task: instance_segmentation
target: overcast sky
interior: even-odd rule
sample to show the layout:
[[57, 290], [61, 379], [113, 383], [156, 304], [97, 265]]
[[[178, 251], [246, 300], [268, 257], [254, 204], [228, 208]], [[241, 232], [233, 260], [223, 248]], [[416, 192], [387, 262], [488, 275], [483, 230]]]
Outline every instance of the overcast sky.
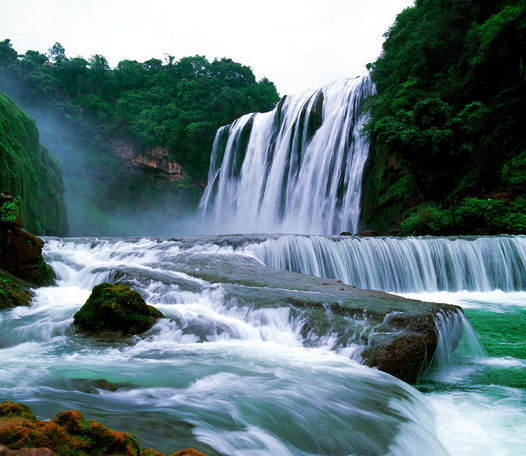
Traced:
[[10, 38], [14, 48], [21, 54], [30, 49], [45, 52], [57, 41], [63, 45], [68, 57], [80, 56], [87, 58], [96, 53], [104, 55], [113, 68], [122, 59], [146, 60], [153, 57], [162, 58], [169, 54], [179, 58], [191, 55], [204, 55], [209, 59], [227, 57], [251, 67], [258, 79], [266, 76], [275, 83], [280, 94], [297, 93], [311, 87], [317, 87], [331, 81], [364, 73], [366, 63], [373, 61], [380, 53], [383, 36], [399, 12], [415, 2], [407, 0], [183, 0], [0, 0], [0, 40]]

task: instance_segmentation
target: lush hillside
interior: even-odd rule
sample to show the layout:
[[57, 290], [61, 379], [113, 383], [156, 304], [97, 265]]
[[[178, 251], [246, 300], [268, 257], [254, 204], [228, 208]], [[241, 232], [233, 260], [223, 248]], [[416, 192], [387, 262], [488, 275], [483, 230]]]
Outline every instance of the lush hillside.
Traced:
[[[39, 143], [39, 135], [34, 121], [9, 99], [0, 92], [0, 191], [8, 191], [20, 198], [20, 209], [23, 221], [27, 229], [35, 234], [46, 235], [66, 235], [68, 230], [63, 194], [62, 172], [59, 164], [52, 154]], [[7, 215], [2, 212], [2, 216]]]
[[370, 66], [378, 94], [369, 104], [370, 118], [368, 129], [372, 142], [363, 202], [367, 227], [384, 232], [400, 227], [400, 234], [501, 233], [526, 233], [526, 130], [523, 125], [526, 118], [526, 18], [525, 1], [417, 0], [415, 6], [402, 11], [386, 35], [383, 55]]
[[[270, 110], [279, 99], [274, 84], [265, 78], [258, 82], [250, 68], [225, 58], [211, 62], [201, 56], [185, 57], [178, 60], [169, 55], [164, 62], [155, 58], [142, 62], [123, 60], [112, 70], [103, 55], [93, 55], [87, 60], [81, 57], [68, 58], [63, 47], [57, 42], [47, 55], [34, 51], [28, 51], [20, 57], [7, 39], [0, 43], [0, 77], [6, 86], [15, 81], [19, 97], [25, 100], [51, 101], [55, 106], [67, 110], [70, 117], [80, 113], [94, 120], [100, 129], [99, 134], [126, 137], [143, 147], [167, 146], [172, 154], [172, 158], [199, 177], [205, 177], [208, 166], [211, 146], [217, 128], [248, 112]], [[77, 110], [68, 109], [72, 104]]]
[[221, 126], [248, 112], [270, 110], [279, 98], [273, 83], [265, 79], [257, 82], [250, 68], [227, 59], [209, 61], [201, 56], [187, 57], [177, 60], [170, 56], [164, 61], [153, 59], [143, 62], [124, 60], [111, 70], [103, 56], [95, 55], [86, 60], [80, 57], [69, 58], [60, 44], [55, 44], [47, 55], [31, 50], [19, 56], [8, 39], [0, 42], [0, 87], [36, 119], [43, 143], [55, 152], [63, 167], [69, 220], [72, 234], [91, 235], [173, 234], [177, 223], [194, 212], [205, 182], [215, 131]]

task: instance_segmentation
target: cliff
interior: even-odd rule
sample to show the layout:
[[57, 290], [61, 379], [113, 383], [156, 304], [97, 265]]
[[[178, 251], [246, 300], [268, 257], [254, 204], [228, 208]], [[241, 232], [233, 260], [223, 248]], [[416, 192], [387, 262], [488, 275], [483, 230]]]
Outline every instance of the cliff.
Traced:
[[66, 235], [68, 231], [61, 167], [52, 154], [39, 143], [39, 134], [34, 121], [9, 99], [0, 92], [0, 191], [9, 192], [21, 198], [21, 215], [28, 230], [39, 235]]
[[131, 142], [123, 139], [112, 139], [111, 144], [113, 153], [131, 167], [142, 168], [146, 168], [151, 171], [156, 171], [156, 177], [162, 179], [166, 179], [171, 182], [174, 181], [182, 181], [184, 177], [183, 171], [180, 165], [172, 159], [170, 159], [170, 153], [167, 147], [161, 146], [146, 148], [140, 148]]

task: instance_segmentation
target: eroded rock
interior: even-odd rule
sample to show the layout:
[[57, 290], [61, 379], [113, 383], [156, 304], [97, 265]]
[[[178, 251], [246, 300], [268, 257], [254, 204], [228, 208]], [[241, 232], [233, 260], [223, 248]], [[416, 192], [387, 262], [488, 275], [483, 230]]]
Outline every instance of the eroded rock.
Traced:
[[[80, 410], [72, 410], [59, 413], [56, 417], [48, 421], [42, 421], [37, 419], [29, 407], [23, 404], [8, 401], [0, 404], [0, 456], [51, 456], [55, 454], [62, 455], [93, 456], [107, 455], [112, 456], [165, 456], [164, 454], [152, 449], [142, 449], [136, 437], [132, 434], [115, 431], [94, 420], [85, 420]], [[174, 453], [174, 456], [207, 456], [191, 448]]]

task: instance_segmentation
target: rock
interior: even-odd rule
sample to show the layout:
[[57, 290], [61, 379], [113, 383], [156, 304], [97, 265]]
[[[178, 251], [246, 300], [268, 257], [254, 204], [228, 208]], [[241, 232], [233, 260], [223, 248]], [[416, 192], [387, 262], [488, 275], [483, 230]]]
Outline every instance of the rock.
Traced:
[[29, 287], [29, 284], [25, 283], [6, 271], [0, 268], [0, 310], [14, 307], [22, 305], [29, 305], [32, 298], [33, 294]]
[[55, 456], [55, 454], [50, 450], [46, 448], [26, 448], [18, 450], [10, 450], [6, 447], [0, 444], [0, 456]]
[[54, 274], [52, 270], [44, 261], [41, 254], [44, 243], [41, 239], [24, 230], [16, 226], [10, 227], [0, 226], [0, 267], [6, 270], [15, 276], [20, 278], [34, 286], [43, 286], [52, 284], [54, 281]]
[[[435, 321], [438, 312], [442, 312], [446, 317], [455, 318], [455, 313], [459, 311], [454, 308], [441, 307], [441, 309], [437, 308], [416, 318], [400, 314], [389, 315], [384, 323], [386, 331], [384, 333], [380, 327], [370, 339], [368, 348], [362, 354], [365, 364], [388, 373], [410, 383], [415, 383], [428, 366], [436, 350], [438, 338], [435, 326]], [[457, 340], [452, 340], [455, 348], [459, 341], [461, 334], [457, 334]]]
[[[25, 405], [8, 401], [0, 404], [0, 456], [51, 456], [55, 454], [62, 455], [93, 456], [107, 455], [116, 456], [165, 456], [164, 454], [152, 449], [141, 449], [137, 439], [133, 434], [119, 432], [111, 429], [94, 420], [85, 420], [80, 410], [72, 410], [59, 413], [56, 417], [48, 421], [37, 420], [32, 411]], [[173, 454], [181, 456], [207, 456], [191, 448]]]
[[41, 254], [44, 243], [41, 239], [22, 229], [22, 221], [20, 217], [20, 206], [9, 192], [3, 191], [0, 194], [0, 269], [3, 269], [34, 286], [51, 285], [54, 281], [54, 274], [52, 270], [44, 261]]
[[206, 455], [192, 448], [188, 448], [172, 454], [171, 456], [206, 456]]
[[368, 237], [374, 237], [378, 236], [378, 232], [375, 230], [363, 230], [365, 231], [361, 231], [355, 234], [355, 236]]
[[351, 233], [347, 231], [344, 231], [340, 233], [340, 236], [349, 236], [353, 235]]
[[137, 334], [145, 331], [151, 328], [157, 319], [164, 317], [162, 313], [152, 306], [147, 305], [139, 293], [122, 284], [103, 283], [94, 287], [90, 296], [86, 302], [74, 316], [74, 324], [81, 330], [92, 333], [116, 332], [118, 331], [126, 335]]
[[[241, 306], [256, 308], [283, 307], [291, 308], [291, 316], [302, 320], [301, 334], [307, 344], [316, 345], [317, 341], [330, 334], [335, 337], [335, 347], [345, 347], [352, 343], [363, 346], [362, 359], [364, 364], [389, 373], [407, 382], [413, 383], [417, 381], [418, 375], [427, 369], [437, 347], [438, 333], [436, 326], [437, 317], [449, 319], [458, 318], [463, 309], [453, 305], [431, 303], [413, 300], [379, 291], [360, 289], [333, 279], [319, 278], [293, 272], [268, 268], [251, 257], [206, 253], [186, 253], [173, 256], [171, 260], [173, 269], [212, 283], [221, 283], [226, 297]], [[451, 334], [458, 337], [462, 334]]]

